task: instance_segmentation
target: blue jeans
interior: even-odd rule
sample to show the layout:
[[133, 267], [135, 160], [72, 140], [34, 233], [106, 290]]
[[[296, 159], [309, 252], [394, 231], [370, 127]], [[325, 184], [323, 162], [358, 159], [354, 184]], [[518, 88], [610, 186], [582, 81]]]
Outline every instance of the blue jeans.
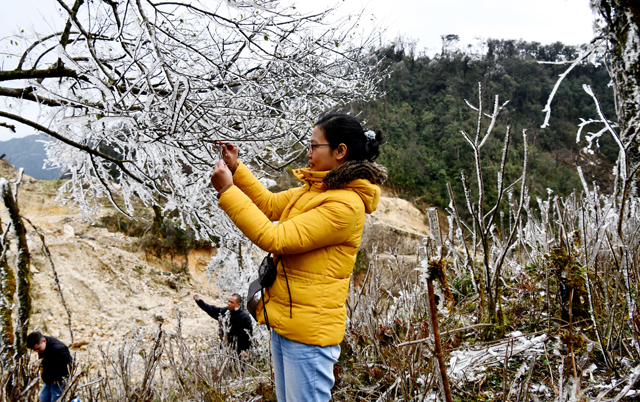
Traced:
[[60, 386], [60, 384], [55, 382], [51, 384], [44, 384], [39, 395], [40, 402], [53, 402], [57, 401], [62, 394], [64, 388]]
[[340, 345], [335, 345], [322, 347], [314, 345], [308, 345], [288, 339], [271, 330], [272, 340], [271, 338], [277, 400], [281, 402], [325, 402], [331, 399], [331, 389], [334, 383], [333, 367], [340, 355]]

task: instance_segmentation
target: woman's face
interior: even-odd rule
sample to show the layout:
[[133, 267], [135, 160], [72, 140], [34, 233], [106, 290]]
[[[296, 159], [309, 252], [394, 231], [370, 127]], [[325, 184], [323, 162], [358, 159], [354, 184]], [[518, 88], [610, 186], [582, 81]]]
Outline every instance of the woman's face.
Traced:
[[342, 143], [334, 149], [330, 145], [323, 131], [318, 127], [314, 127], [310, 140], [311, 146], [306, 156], [309, 160], [309, 167], [311, 171], [328, 171], [342, 164], [346, 161], [346, 146]]

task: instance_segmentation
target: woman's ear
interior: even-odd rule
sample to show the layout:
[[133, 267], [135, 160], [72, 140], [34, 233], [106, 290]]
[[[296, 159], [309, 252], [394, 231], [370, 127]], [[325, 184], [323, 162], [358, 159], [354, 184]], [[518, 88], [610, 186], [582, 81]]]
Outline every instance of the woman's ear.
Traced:
[[334, 150], [334, 154], [337, 160], [341, 162], [345, 162], [348, 154], [348, 150], [346, 145], [344, 143], [340, 143]]

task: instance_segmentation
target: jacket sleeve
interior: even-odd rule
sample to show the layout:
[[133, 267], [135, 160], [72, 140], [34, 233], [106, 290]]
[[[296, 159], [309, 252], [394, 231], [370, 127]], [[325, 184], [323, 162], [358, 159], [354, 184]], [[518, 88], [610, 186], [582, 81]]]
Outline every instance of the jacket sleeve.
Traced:
[[277, 254], [296, 254], [344, 242], [350, 235], [355, 225], [358, 214], [358, 207], [363, 208], [362, 203], [350, 203], [350, 198], [338, 199], [330, 199], [314, 208], [277, 225], [270, 221], [246, 195], [234, 185], [221, 195], [218, 205], [225, 211], [236, 225], [252, 242], [265, 251]]
[[220, 316], [221, 315], [225, 312], [227, 308], [222, 308], [211, 305], [208, 304], [201, 300], [200, 300], [196, 302], [198, 306], [210, 316], [215, 319], [218, 320]]
[[288, 190], [277, 193], [273, 193], [267, 189], [263, 185], [242, 162], [238, 161], [238, 167], [233, 176], [234, 184], [251, 199], [264, 215], [271, 221], [278, 221], [282, 213], [290, 200], [295, 189]]
[[245, 314], [243, 314], [244, 321], [244, 325], [243, 328], [248, 330], [248, 332], [252, 337], [253, 333], [253, 325], [252, 320], [249, 314], [245, 312]]

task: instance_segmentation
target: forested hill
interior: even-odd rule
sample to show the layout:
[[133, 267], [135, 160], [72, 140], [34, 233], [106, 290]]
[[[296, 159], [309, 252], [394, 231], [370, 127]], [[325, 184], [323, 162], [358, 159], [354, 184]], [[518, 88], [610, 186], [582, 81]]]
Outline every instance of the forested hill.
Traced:
[[[472, 149], [460, 133], [462, 129], [473, 137], [476, 131], [477, 113], [465, 105], [464, 98], [474, 105], [478, 105], [478, 83], [482, 83], [485, 112], [492, 113], [495, 94], [500, 96], [500, 103], [511, 100], [499, 120], [491, 139], [483, 149], [486, 156], [483, 161], [487, 181], [495, 183], [506, 126], [511, 125], [512, 139], [507, 174], [512, 180], [522, 172], [523, 145], [522, 129], [527, 129], [529, 152], [529, 167], [528, 186], [533, 196], [546, 196], [548, 188], [561, 195], [566, 195], [576, 188], [581, 188], [576, 166], [581, 165], [589, 182], [595, 180], [605, 190], [611, 183], [611, 168], [617, 154], [615, 145], [609, 137], [601, 138], [593, 156], [582, 150], [587, 144], [584, 140], [585, 129], [580, 143], [576, 144], [576, 132], [581, 119], [598, 118], [593, 101], [582, 89], [582, 84], [590, 84], [598, 96], [608, 118], [615, 118], [612, 91], [608, 86], [610, 80], [604, 65], [596, 66], [586, 62], [574, 68], [561, 85], [552, 104], [550, 127], [540, 129], [545, 117], [542, 111], [559, 76], [570, 64], [543, 64], [539, 62], [560, 62], [577, 59], [580, 49], [558, 43], [547, 45], [520, 41], [488, 40], [481, 52], [464, 51], [443, 47], [443, 53], [433, 58], [413, 54], [400, 42], [378, 52], [391, 73], [383, 84], [386, 96], [365, 106], [364, 117], [369, 125], [380, 126], [389, 139], [379, 161], [389, 168], [389, 185], [400, 193], [428, 204], [442, 206], [449, 203], [445, 184], [450, 181], [457, 199], [463, 194], [460, 173], [463, 168], [472, 182], [475, 178]], [[488, 182], [488, 202], [495, 190]], [[597, 132], [601, 127], [587, 127]]]

